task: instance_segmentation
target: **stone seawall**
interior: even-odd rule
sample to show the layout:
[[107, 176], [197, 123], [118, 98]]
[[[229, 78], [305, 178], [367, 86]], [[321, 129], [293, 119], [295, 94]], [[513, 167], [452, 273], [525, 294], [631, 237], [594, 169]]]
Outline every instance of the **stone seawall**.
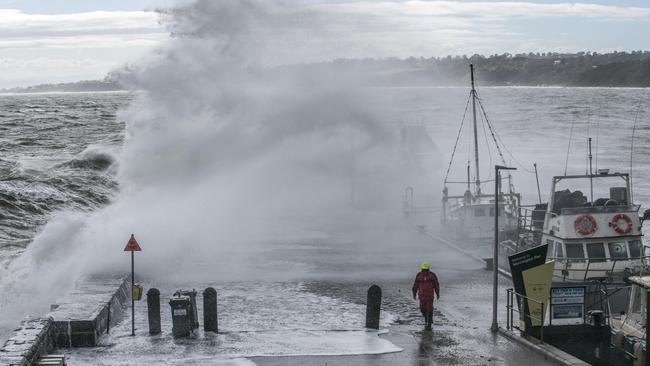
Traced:
[[55, 309], [48, 315], [53, 318], [56, 337], [56, 346], [61, 347], [91, 347], [96, 345], [99, 338], [104, 333], [115, 323], [120, 319], [127, 302], [130, 298], [129, 287], [129, 282], [121, 278], [116, 279], [94, 278], [79, 283], [71, 293], [54, 305]]
[[79, 280], [73, 290], [67, 295], [56, 303], [51, 305], [51, 312], [44, 317], [25, 319], [0, 350], [0, 366], [29, 366], [41, 356], [50, 352], [59, 347], [91, 347], [96, 345], [101, 335], [105, 333], [122, 318], [123, 312], [130, 298], [130, 282], [121, 277], [109, 276], [100, 276]]
[[50, 318], [34, 318], [22, 321], [20, 327], [14, 333], [12, 337], [8, 339], [0, 351], [0, 366], [28, 366], [42, 355], [50, 352], [55, 348], [54, 321]]

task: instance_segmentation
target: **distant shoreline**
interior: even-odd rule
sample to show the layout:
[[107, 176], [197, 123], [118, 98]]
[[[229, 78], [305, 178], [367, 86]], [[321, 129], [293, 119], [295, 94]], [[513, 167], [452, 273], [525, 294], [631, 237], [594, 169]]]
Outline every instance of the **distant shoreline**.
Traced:
[[[312, 78], [316, 84], [322, 79], [340, 78], [344, 80], [356, 80], [356, 85], [367, 86], [398, 87], [460, 87], [468, 85], [470, 64], [474, 64], [477, 84], [482, 87], [539, 87], [650, 88], [650, 51], [635, 51], [630, 53], [626, 52], [615, 52], [604, 54], [593, 52], [582, 52], [570, 54], [548, 53], [509, 54], [493, 55], [488, 57], [480, 55], [466, 56], [390, 58], [338, 59], [332, 61], [303, 64], [293, 64], [258, 70], [267, 76], [281, 79], [291, 76], [297, 72]], [[123, 91], [128, 89], [119, 83], [120, 71], [110, 73], [104, 80], [87, 80], [69, 83], [51, 84], [42, 84], [33, 86], [1, 89], [0, 93], [90, 92], [107, 91]]]
[[[576, 86], [546, 85], [542, 86], [538, 85], [480, 85], [479, 89], [517, 89], [515, 88], [524, 89], [610, 89], [615, 90], [619, 89], [634, 90], [643, 90], [650, 89], [650, 87], [622, 86]], [[8, 91], [0, 90], [0, 96], [56, 95], [75, 94], [125, 94], [137, 92], [137, 90], [129, 90], [124, 89], [120, 90], [89, 90], [79, 91], [61, 90], [39, 91]], [[364, 88], [375, 89], [397, 89], [401, 88], [406, 89], [466, 89], [469, 87], [462, 85], [373, 85], [369, 85]]]

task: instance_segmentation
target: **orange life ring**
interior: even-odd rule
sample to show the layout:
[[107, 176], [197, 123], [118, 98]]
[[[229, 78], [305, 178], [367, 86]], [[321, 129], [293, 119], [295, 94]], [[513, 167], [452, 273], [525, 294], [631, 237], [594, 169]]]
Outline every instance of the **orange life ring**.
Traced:
[[[627, 234], [632, 231], [633, 226], [631, 218], [625, 214], [621, 213], [614, 215], [610, 224], [610, 225], [616, 233], [623, 235], [623, 234]], [[625, 223], [621, 225], [621, 220], [625, 221]]]
[[589, 235], [596, 231], [598, 226], [596, 221], [593, 216], [588, 214], [584, 214], [576, 218], [574, 225], [575, 231], [580, 234], [584, 236]]

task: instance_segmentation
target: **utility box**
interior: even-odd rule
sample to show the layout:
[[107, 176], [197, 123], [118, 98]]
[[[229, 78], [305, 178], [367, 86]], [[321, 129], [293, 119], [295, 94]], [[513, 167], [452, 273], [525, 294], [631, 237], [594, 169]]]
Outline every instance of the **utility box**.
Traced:
[[174, 338], [183, 337], [187, 337], [191, 335], [194, 329], [192, 317], [193, 312], [191, 299], [189, 296], [181, 295], [177, 293], [169, 299], [172, 315], [172, 333]]
[[135, 283], [132, 288], [132, 296], [135, 301], [139, 301], [142, 299], [143, 289], [143, 285], [142, 287], [139, 283]]
[[610, 199], [618, 202], [619, 205], [627, 205], [627, 188], [625, 187], [611, 187], [610, 190]]
[[198, 313], [196, 299], [197, 293], [194, 289], [190, 291], [188, 290], [179, 290], [173, 295], [186, 296], [190, 298], [191, 306], [192, 310], [190, 314], [190, 317], [192, 329], [199, 329]]

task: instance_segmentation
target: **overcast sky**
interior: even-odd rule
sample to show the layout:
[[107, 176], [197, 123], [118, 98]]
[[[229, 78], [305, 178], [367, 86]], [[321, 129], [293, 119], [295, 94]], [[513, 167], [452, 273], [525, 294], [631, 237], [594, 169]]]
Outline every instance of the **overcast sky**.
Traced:
[[[510, 1], [345, 1], [305, 0], [310, 6], [354, 23], [349, 29], [357, 29], [347, 37], [358, 39], [358, 44], [367, 44], [368, 48], [342, 48], [341, 53], [330, 57], [437, 56], [480, 53], [485, 54], [554, 51], [558, 52], [632, 50], [650, 50], [650, 0], [586, 0], [580, 3], [552, 0]], [[172, 5], [174, 0], [0, 0], [0, 88], [48, 82], [60, 82], [102, 78], [109, 71], [125, 63], [135, 61], [167, 39], [167, 34], [153, 9]]]

